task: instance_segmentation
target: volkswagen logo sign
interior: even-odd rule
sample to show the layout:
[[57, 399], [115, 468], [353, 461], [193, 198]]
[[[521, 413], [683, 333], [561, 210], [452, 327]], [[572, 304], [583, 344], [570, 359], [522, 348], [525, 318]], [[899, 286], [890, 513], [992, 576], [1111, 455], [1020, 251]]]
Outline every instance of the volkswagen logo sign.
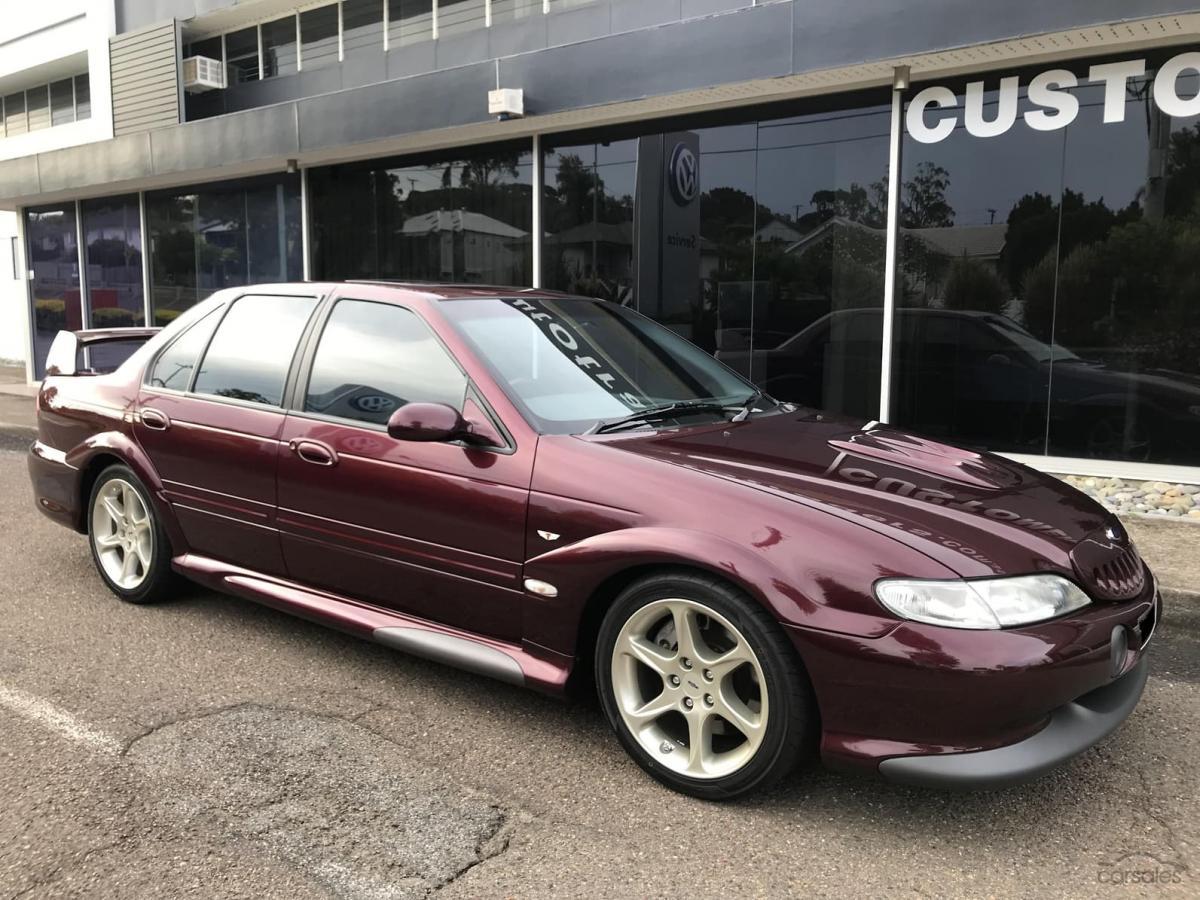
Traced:
[[668, 170], [669, 191], [678, 206], [686, 206], [694, 200], [698, 192], [699, 185], [698, 172], [698, 161], [694, 152], [682, 141], [674, 146], [669, 159]]
[[351, 405], [361, 411], [368, 413], [379, 413], [387, 411], [395, 406], [395, 401], [388, 397], [376, 394], [367, 394], [355, 398], [351, 401]]

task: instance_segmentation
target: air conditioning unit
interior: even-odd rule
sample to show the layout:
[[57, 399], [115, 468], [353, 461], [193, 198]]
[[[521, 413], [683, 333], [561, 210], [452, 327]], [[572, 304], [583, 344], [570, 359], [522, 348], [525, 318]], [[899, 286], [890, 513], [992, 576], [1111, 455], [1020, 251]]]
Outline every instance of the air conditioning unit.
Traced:
[[224, 89], [226, 85], [224, 68], [220, 60], [202, 56], [192, 56], [184, 59], [182, 63], [183, 88], [190, 93], [197, 93], [215, 89]]

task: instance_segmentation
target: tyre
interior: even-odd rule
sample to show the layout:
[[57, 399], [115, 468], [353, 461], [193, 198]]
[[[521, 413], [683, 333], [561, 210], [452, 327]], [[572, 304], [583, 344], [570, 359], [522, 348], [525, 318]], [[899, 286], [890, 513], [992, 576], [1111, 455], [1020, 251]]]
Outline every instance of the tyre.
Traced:
[[799, 658], [774, 619], [749, 598], [719, 579], [698, 574], [665, 572], [636, 582], [620, 595], [604, 617], [598, 638], [594, 672], [603, 709], [624, 748], [645, 771], [670, 788], [706, 800], [731, 799], [770, 785], [793, 769], [807, 754], [816, 732], [816, 712], [810, 685]]
[[102, 578], [113, 593], [126, 602], [141, 604], [162, 601], [174, 591], [175, 577], [170, 567], [171, 550], [169, 541], [155, 512], [148, 491], [132, 470], [123, 465], [113, 465], [103, 471], [92, 486], [88, 509], [88, 530], [93, 559]]

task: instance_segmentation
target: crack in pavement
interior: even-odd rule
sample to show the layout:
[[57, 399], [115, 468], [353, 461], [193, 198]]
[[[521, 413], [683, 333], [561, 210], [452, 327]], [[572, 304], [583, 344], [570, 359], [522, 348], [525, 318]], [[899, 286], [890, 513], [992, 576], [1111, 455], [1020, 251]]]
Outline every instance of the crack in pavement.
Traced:
[[502, 855], [509, 849], [515, 830], [515, 824], [502, 808], [495, 807], [500, 818], [498, 828], [476, 846], [476, 858], [465, 866], [428, 890], [425, 896], [430, 896], [459, 880], [469, 872]]
[[[182, 713], [162, 720], [130, 739], [123, 758], [172, 784], [182, 805], [216, 817], [229, 833], [263, 842], [271, 852], [311, 874], [337, 895], [383, 899], [425, 897], [506, 850], [515, 822], [501, 803], [479, 791], [450, 785], [443, 771], [410, 753], [403, 745], [350, 721], [349, 716], [308, 712], [247, 701]], [[353, 714], [360, 719], [369, 709]]]
[[[453, 785], [440, 768], [404, 744], [361, 723], [370, 714], [393, 709], [386, 703], [370, 702], [351, 713], [325, 713], [248, 700], [182, 710], [146, 724], [125, 718], [141, 730], [122, 739], [98, 730], [52, 704], [19, 691], [20, 712], [80, 746], [111, 758], [169, 786], [164, 808], [179, 811], [183, 822], [197, 817], [216, 823], [221, 834], [263, 845], [270, 854], [314, 878], [337, 896], [383, 900], [426, 898], [507, 851], [518, 821], [502, 804], [479, 789]], [[54, 883], [94, 855], [120, 846], [120, 842], [101, 844], [62, 862], [13, 895], [14, 900]]]
[[1136, 773], [1142, 786], [1142, 792], [1140, 798], [1141, 811], [1149, 818], [1161, 827], [1166, 832], [1167, 843], [1171, 850], [1173, 858], [1172, 864], [1185, 871], [1190, 871], [1180, 847], [1181, 839], [1168, 819], [1154, 808], [1154, 796], [1147, 772], [1143, 769], [1137, 769]]

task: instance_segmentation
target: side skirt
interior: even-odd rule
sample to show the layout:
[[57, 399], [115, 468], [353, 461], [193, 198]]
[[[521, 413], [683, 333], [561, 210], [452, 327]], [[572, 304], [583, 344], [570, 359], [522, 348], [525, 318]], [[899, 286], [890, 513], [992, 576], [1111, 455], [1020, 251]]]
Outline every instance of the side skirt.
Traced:
[[171, 560], [174, 570], [211, 590], [233, 594], [338, 630], [425, 658], [513, 684], [527, 686], [551, 695], [563, 696], [573, 659], [526, 641], [519, 645], [492, 639], [330, 593], [316, 591], [297, 583], [255, 572], [195, 554], [184, 554]]

